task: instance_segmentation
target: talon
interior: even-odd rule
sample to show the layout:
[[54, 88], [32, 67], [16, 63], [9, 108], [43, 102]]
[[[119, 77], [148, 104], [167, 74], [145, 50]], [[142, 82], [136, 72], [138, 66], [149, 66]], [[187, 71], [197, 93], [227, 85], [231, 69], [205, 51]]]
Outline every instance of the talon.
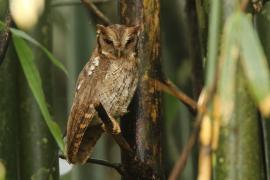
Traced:
[[118, 123], [113, 121], [112, 127], [106, 127], [105, 124], [101, 124], [103, 125], [101, 126], [104, 131], [109, 134], [115, 134], [113, 135], [118, 134], [122, 133], [121, 132], [121, 129]]
[[120, 134], [121, 133], [121, 129], [118, 123], [114, 121], [113, 123], [113, 127], [111, 133], [114, 134]]

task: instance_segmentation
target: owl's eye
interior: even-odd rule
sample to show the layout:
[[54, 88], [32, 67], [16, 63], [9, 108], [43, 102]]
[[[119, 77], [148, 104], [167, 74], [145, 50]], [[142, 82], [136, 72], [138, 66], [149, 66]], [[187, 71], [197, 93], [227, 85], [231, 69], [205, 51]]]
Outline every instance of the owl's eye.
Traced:
[[113, 41], [112, 41], [108, 39], [104, 39], [105, 42], [110, 45], [113, 45]]
[[126, 45], [128, 45], [132, 43], [133, 41], [134, 43], [135, 38], [130, 38], [126, 43]]

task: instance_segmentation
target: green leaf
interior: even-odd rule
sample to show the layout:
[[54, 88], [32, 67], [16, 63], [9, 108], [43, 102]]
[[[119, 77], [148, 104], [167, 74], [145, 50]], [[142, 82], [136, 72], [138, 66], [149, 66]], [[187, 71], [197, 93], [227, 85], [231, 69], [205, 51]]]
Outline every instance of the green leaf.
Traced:
[[0, 31], [4, 29], [5, 25], [5, 23], [1, 21], [0, 22]]
[[62, 63], [52, 55], [53, 54], [49, 51], [42, 45], [37, 41], [30, 36], [26, 33], [20, 30], [13, 28], [11, 28], [11, 30], [12, 34], [13, 34], [26, 40], [32, 43], [40, 48], [48, 57], [52, 62], [53, 64], [59, 68], [67, 75], [68, 75], [68, 73], [66, 69]]
[[62, 139], [62, 136], [61, 131], [58, 125], [53, 121], [46, 104], [45, 96], [42, 89], [42, 85], [40, 76], [37, 68], [34, 62], [33, 54], [30, 48], [23, 39], [15, 34], [13, 34], [12, 39], [21, 64], [24, 73], [31, 90], [37, 102], [45, 121], [49, 129], [57, 143], [60, 149], [60, 150], [64, 152], [64, 143]]
[[206, 87], [208, 88], [213, 86], [215, 79], [215, 73], [217, 68], [216, 67], [219, 48], [220, 34], [220, 26], [221, 6], [221, 1], [217, 0], [218, 1], [213, 1], [211, 4], [210, 18], [209, 21], [209, 35], [208, 40], [207, 59], [207, 64], [206, 69], [207, 67], [206, 80]]
[[248, 84], [252, 94], [259, 107], [261, 111], [264, 115], [270, 115], [270, 75], [266, 58], [263, 51], [262, 47], [256, 32], [253, 28], [251, 23], [247, 16], [241, 13], [240, 17], [241, 19], [240, 24], [242, 32], [240, 35], [240, 40], [242, 55], [241, 61], [245, 74], [248, 79]]
[[[26, 33], [25, 32], [14, 28], [10, 28], [11, 33], [26, 40], [39, 47], [48, 57], [52, 62], [53, 64], [59, 68], [67, 75], [68, 75], [68, 73], [66, 69], [62, 63], [56, 58], [53, 55], [48, 49], [41, 44]], [[5, 23], [1, 21], [0, 22], [0, 30], [1, 30], [5, 27]]]
[[227, 123], [231, 118], [235, 103], [235, 88], [237, 64], [237, 62], [239, 58], [239, 51], [240, 51], [238, 43], [237, 45], [238, 33], [237, 25], [238, 21], [238, 16], [236, 15], [230, 17], [225, 25], [223, 40], [223, 45], [221, 48], [221, 54], [219, 67], [220, 69], [220, 75], [217, 89], [219, 97], [219, 104], [217, 104], [221, 107], [216, 108], [221, 111], [221, 116], [223, 123]]
[[5, 179], [6, 175], [6, 169], [2, 161], [0, 161], [0, 180], [5, 180], [6, 178]]

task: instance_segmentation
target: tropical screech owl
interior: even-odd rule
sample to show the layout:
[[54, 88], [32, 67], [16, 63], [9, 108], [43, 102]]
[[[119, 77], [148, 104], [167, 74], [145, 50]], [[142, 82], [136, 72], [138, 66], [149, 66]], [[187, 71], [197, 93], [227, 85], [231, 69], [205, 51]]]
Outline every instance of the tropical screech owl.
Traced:
[[101, 120], [97, 116], [95, 106], [100, 103], [102, 104], [109, 115], [115, 118], [121, 116], [127, 112], [127, 108], [134, 94], [138, 81], [139, 72], [138, 68], [137, 47], [139, 30], [139, 26], [129, 26], [115, 24], [105, 27], [101, 25], [97, 25], [97, 45], [89, 61], [88, 61], [79, 75], [76, 86], [76, 91], [68, 121], [67, 132], [67, 144], [66, 148], [67, 152], [67, 158], [70, 163], [82, 164], [85, 163], [92, 153], [93, 147], [104, 131], [104, 127]]

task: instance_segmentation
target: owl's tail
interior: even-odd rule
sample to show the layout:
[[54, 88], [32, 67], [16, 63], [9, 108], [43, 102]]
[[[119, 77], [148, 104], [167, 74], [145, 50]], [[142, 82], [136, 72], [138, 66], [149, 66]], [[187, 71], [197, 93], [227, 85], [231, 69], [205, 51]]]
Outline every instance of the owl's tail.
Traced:
[[82, 137], [80, 142], [72, 143], [71, 143], [67, 149], [67, 158], [70, 163], [77, 164], [84, 164], [91, 155], [93, 151], [93, 149], [96, 143], [103, 133], [104, 132], [104, 128], [102, 127], [102, 123], [99, 124], [91, 125], [90, 124], [87, 128]]

